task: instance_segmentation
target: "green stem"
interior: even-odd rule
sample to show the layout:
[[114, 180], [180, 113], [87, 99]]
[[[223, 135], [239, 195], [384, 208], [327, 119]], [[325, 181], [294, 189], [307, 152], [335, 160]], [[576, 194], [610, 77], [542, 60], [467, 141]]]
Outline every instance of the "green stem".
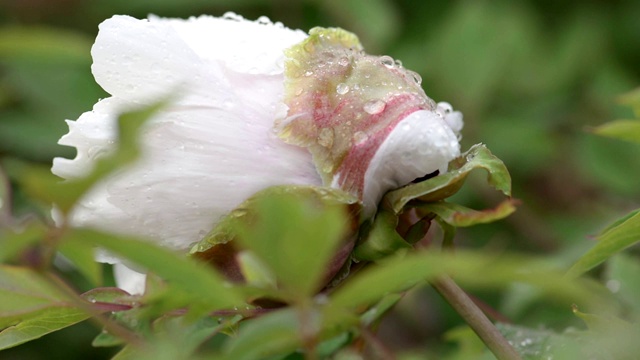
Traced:
[[439, 280], [432, 282], [432, 285], [441, 295], [467, 323], [480, 338], [494, 355], [500, 360], [521, 360], [520, 356], [482, 311], [476, 305], [466, 293], [448, 276], [442, 276]]

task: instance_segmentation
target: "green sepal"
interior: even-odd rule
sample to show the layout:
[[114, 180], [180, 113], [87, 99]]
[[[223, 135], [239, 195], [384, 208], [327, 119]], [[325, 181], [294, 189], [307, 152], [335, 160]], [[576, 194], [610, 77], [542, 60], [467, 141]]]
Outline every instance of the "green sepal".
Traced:
[[413, 247], [399, 235], [396, 230], [398, 223], [398, 216], [389, 211], [381, 210], [376, 216], [372, 223], [368, 225], [363, 225], [362, 229], [364, 234], [360, 242], [354, 249], [353, 256], [356, 261], [374, 261], [392, 254], [402, 249], [410, 249]]
[[511, 177], [504, 163], [490, 152], [484, 144], [477, 144], [459, 157], [450, 162], [448, 172], [418, 183], [408, 185], [402, 188], [387, 193], [383, 199], [382, 205], [392, 210], [398, 215], [410, 201], [415, 200], [422, 202], [436, 202], [447, 198], [457, 193], [464, 183], [469, 173], [476, 169], [485, 169], [488, 174], [488, 183], [497, 190], [507, 196], [511, 196]]
[[417, 207], [418, 212], [427, 215], [431, 213], [435, 214], [446, 223], [455, 227], [467, 227], [479, 224], [488, 223], [502, 219], [512, 214], [516, 209], [515, 205], [517, 201], [513, 199], [506, 199], [494, 208], [482, 210], [480, 211], [468, 208], [458, 204], [441, 201], [422, 204]]

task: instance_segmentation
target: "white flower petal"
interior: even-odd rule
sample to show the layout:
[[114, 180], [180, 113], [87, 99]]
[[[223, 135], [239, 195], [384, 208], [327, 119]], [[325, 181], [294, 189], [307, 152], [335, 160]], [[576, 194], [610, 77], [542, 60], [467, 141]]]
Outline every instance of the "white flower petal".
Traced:
[[460, 154], [460, 146], [456, 135], [449, 125], [435, 112], [424, 110], [420, 110], [409, 115], [396, 126], [380, 146], [373, 157], [365, 174], [364, 197], [365, 214], [374, 211], [382, 195], [388, 191], [406, 185], [415, 179], [438, 170], [442, 173], [446, 172], [448, 163]]
[[202, 16], [186, 20], [176, 19], [166, 19], [155, 17], [149, 17], [152, 23], [158, 22], [171, 25], [187, 44], [203, 59], [222, 61], [226, 67], [238, 72], [268, 74], [279, 74], [283, 72], [283, 64], [284, 56], [282, 50], [290, 47], [306, 38], [307, 34], [302, 31], [287, 29], [280, 23], [271, 23], [267, 18], [263, 17], [254, 22], [245, 20], [241, 16], [231, 13], [227, 13], [222, 17]]
[[138, 295], [144, 293], [146, 281], [146, 274], [141, 273], [133, 270], [123, 264], [114, 264], [114, 275], [116, 282], [120, 288], [126, 291], [130, 294], [134, 295]]
[[[272, 129], [274, 120], [287, 112], [283, 102], [284, 74], [247, 74], [225, 67], [227, 62], [198, 56], [174, 29], [177, 20], [140, 20], [119, 16], [102, 23], [93, 53], [96, 78], [114, 97], [96, 103], [93, 111], [85, 113], [75, 122], [69, 120], [70, 132], [60, 140], [61, 144], [77, 147], [78, 154], [74, 160], [55, 158], [52, 172], [65, 178], [74, 178], [86, 174], [100, 154], [108, 153], [115, 145], [115, 122], [120, 112], [135, 107], [135, 103], [147, 101], [176, 84], [173, 80], [185, 78], [180, 97], [148, 123], [141, 140], [143, 153], [137, 163], [102, 181], [79, 202], [70, 215], [72, 224], [151, 238], [160, 244], [174, 249], [185, 250], [209, 231], [220, 218], [255, 192], [273, 185], [292, 184], [320, 185], [320, 179], [307, 150], [286, 144], [276, 137]], [[260, 33], [260, 28], [282, 31], [285, 38], [298, 32], [250, 22], [254, 32]], [[154, 70], [149, 63], [172, 52], [176, 54]], [[200, 18], [183, 23], [194, 26], [212, 19]], [[100, 260], [114, 262], [115, 258], [102, 254]], [[240, 36], [249, 37], [252, 32], [245, 32]], [[134, 59], [129, 63], [123, 63], [122, 59]]]

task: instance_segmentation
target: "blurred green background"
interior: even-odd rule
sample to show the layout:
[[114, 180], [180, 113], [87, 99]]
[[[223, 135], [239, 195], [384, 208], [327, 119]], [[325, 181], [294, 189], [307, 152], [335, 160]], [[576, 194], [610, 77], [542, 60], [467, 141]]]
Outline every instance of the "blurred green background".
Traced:
[[[126, 14], [141, 18], [151, 14], [169, 17], [184, 17], [203, 14], [220, 15], [231, 10], [251, 20], [264, 15], [287, 26], [307, 30], [315, 26], [338, 26], [357, 33], [369, 53], [388, 54], [422, 75], [424, 90], [437, 101], [447, 101], [465, 114], [463, 149], [481, 141], [506, 163], [513, 177], [514, 196], [524, 201], [516, 214], [504, 221], [459, 232], [457, 240], [461, 246], [485, 247], [543, 254], [559, 264], [569, 264], [592, 245], [592, 236], [614, 219], [640, 204], [640, 148], [636, 145], [590, 135], [588, 128], [615, 119], [632, 118], [631, 110], [617, 103], [618, 96], [640, 86], [640, 1], [630, 0], [608, 1], [461, 1], [357, 0], [300, 1], [238, 0], [6, 0], [0, 1], [0, 158], [15, 158], [49, 164], [54, 156], [74, 157], [74, 150], [57, 145], [57, 139], [68, 131], [63, 119], [75, 119], [106, 94], [94, 83], [90, 70], [90, 48], [100, 22], [115, 14]], [[392, 348], [429, 346], [435, 353], [441, 345], [434, 336], [460, 322], [434, 293], [427, 289], [411, 293], [388, 319], [381, 330]], [[99, 330], [84, 324], [3, 353], [2, 359], [60, 359], [108, 357], [111, 351], [93, 351], [89, 341]], [[571, 322], [567, 309], [539, 308], [525, 290], [513, 288], [500, 293], [474, 294], [517, 322], [529, 325], [565, 326]], [[456, 197], [464, 205], [480, 208], [495, 203], [497, 195], [483, 185], [479, 176]], [[20, 215], [34, 210], [33, 205], [23, 201], [17, 188], [15, 206]]]

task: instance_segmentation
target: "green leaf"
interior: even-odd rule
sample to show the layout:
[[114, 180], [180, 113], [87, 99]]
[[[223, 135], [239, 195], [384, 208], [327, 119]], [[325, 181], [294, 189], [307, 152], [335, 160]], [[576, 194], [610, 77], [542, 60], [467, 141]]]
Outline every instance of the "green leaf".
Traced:
[[635, 115], [640, 118], [640, 88], [638, 88], [634, 90], [621, 96], [620, 97], [619, 99], [621, 103], [629, 105], [633, 108]]
[[620, 222], [615, 226], [609, 227], [597, 237], [598, 242], [571, 267], [567, 272], [566, 276], [569, 278], [577, 277], [589, 270], [600, 264], [615, 254], [640, 241], [640, 212], [636, 212], [631, 216], [627, 217], [624, 221]]
[[205, 264], [199, 263], [182, 255], [165, 248], [160, 247], [149, 242], [131, 237], [118, 236], [87, 229], [74, 229], [69, 231], [63, 236], [63, 241], [84, 242], [103, 248], [145, 268], [148, 272], [152, 272], [160, 276], [167, 281], [176, 297], [182, 296], [192, 305], [191, 310], [206, 312], [218, 309], [226, 308], [243, 303], [241, 299], [212, 268]]
[[11, 202], [11, 185], [3, 169], [0, 166], [0, 228], [1, 228], [9, 224], [12, 219]]
[[396, 231], [396, 227], [398, 223], [398, 216], [389, 211], [381, 210], [377, 214], [371, 225], [364, 230], [363, 240], [355, 248], [353, 254], [354, 258], [359, 261], [374, 261], [392, 254], [401, 249], [410, 249], [413, 247], [403, 239]]
[[253, 196], [234, 210], [199, 244], [192, 249], [192, 253], [205, 252], [199, 256], [206, 258], [206, 253], [217, 244], [225, 244], [236, 239], [242, 246], [251, 251], [270, 269], [291, 297], [302, 298], [313, 293], [321, 288], [323, 278], [328, 274], [327, 265], [332, 256], [336, 254], [341, 242], [346, 243], [354, 240], [348, 230], [355, 232], [359, 217], [360, 205], [354, 197], [339, 190], [330, 188], [306, 186], [277, 186], [262, 191]]
[[532, 329], [521, 326], [506, 324], [497, 324], [497, 328], [514, 347], [524, 360], [553, 359], [579, 359], [587, 357], [589, 354], [585, 352], [584, 347], [580, 338], [569, 334], [560, 334], [551, 330], [543, 329]]
[[598, 135], [639, 143], [640, 143], [640, 120], [616, 120], [599, 126], [591, 130], [593, 132]]
[[286, 353], [293, 351], [300, 346], [302, 342], [300, 332], [299, 316], [297, 309], [287, 308], [289, 309], [279, 310], [252, 320], [243, 324], [239, 330], [238, 336], [232, 339], [226, 344], [224, 354], [226, 359], [241, 360], [264, 359], [271, 355]]
[[396, 214], [400, 213], [408, 202], [415, 199], [425, 202], [432, 202], [442, 200], [451, 196], [460, 189], [469, 173], [475, 169], [483, 169], [487, 171], [489, 184], [507, 196], [511, 196], [511, 178], [503, 162], [496, 157], [482, 144], [477, 144], [458, 158], [450, 162], [448, 172], [418, 183], [412, 184], [386, 194], [382, 203], [391, 208]]
[[563, 278], [561, 271], [542, 261], [513, 254], [505, 254], [499, 257], [489, 254], [457, 251], [453, 254], [444, 252], [417, 252], [372, 265], [361, 271], [350, 280], [346, 282], [333, 293], [330, 305], [339, 308], [354, 308], [374, 302], [386, 294], [399, 292], [435, 279], [440, 275], [448, 274], [461, 284], [473, 287], [489, 288], [503, 287], [514, 282], [528, 283], [535, 286], [547, 294], [547, 298], [567, 305], [578, 302], [594, 306], [602, 306], [607, 290], [589, 281], [579, 281]]
[[73, 300], [31, 269], [8, 266], [0, 266], [0, 350], [15, 346], [77, 323], [89, 317], [87, 313], [79, 309]]
[[19, 254], [30, 246], [44, 239], [47, 230], [45, 226], [37, 222], [33, 222], [24, 229], [17, 231], [8, 228], [0, 229], [0, 263], [4, 262]]
[[640, 273], [640, 262], [638, 258], [625, 253], [618, 253], [612, 257], [607, 261], [606, 282], [607, 287], [628, 306], [633, 310], [630, 317], [635, 318], [637, 322], [640, 322], [640, 283], [637, 278]]
[[515, 205], [517, 202], [513, 199], [507, 199], [492, 209], [488, 209], [480, 211], [474, 210], [455, 203], [450, 203], [443, 201], [421, 204], [418, 209], [422, 213], [434, 213], [441, 219], [448, 224], [455, 227], [467, 227], [479, 224], [489, 223], [498, 220], [500, 220], [512, 214], [516, 209]]

